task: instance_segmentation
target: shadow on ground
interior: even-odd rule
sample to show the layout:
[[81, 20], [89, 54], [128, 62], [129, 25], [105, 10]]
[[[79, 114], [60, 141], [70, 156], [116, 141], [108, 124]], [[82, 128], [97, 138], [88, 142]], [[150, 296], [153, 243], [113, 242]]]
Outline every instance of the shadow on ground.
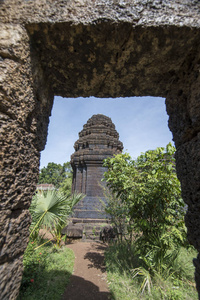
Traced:
[[91, 282], [84, 279], [78, 276], [72, 275], [70, 281], [69, 285], [68, 285], [66, 290], [61, 299], [64, 300], [104, 300], [113, 299], [115, 298], [111, 298], [111, 296], [109, 292], [99, 291], [99, 290], [98, 286], [97, 286]]
[[71, 276], [69, 285], [67, 287], [63, 295], [62, 300], [102, 300], [115, 299], [110, 293], [107, 288], [106, 279], [106, 270], [104, 262], [104, 251], [108, 245], [96, 242], [94, 243], [79, 243], [73, 245], [75, 246], [70, 248], [75, 252], [76, 260], [76, 269], [75, 274]]
[[[88, 264], [88, 268], [95, 268], [101, 270], [102, 274], [103, 273], [107, 270], [106, 269], [104, 262], [104, 256], [103, 251], [106, 249], [106, 245], [101, 245], [102, 244], [98, 245], [93, 245], [92, 249], [88, 252], [85, 254], [84, 259], [86, 259], [90, 261], [92, 263]], [[96, 252], [97, 250], [102, 252]], [[94, 251], [94, 252], [91, 251], [95, 250]]]
[[[34, 278], [31, 279], [28, 277], [23, 276], [22, 283], [21, 282], [20, 292], [17, 298], [17, 300], [60, 300], [62, 294], [61, 293], [59, 297], [59, 293], [64, 292], [70, 281], [71, 275], [71, 273], [67, 271], [59, 270], [59, 269], [52, 271], [48, 271], [44, 269], [37, 270], [39, 275], [38, 277], [34, 275]], [[43, 278], [42, 282], [41, 278]], [[0, 299], [2, 299], [1, 297], [0, 295]]]

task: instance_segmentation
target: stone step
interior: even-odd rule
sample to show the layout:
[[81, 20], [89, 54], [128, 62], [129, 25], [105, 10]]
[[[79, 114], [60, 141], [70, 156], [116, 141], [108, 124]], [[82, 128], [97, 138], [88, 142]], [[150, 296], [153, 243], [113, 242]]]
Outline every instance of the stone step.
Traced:
[[[63, 234], [67, 234], [68, 238], [76, 239], [79, 238], [84, 242], [85, 241], [91, 241], [89, 242], [96, 241], [100, 241], [100, 233], [103, 227], [108, 226], [109, 226], [110, 221], [105, 219], [71, 219], [71, 223], [63, 230]], [[80, 222], [80, 221], [84, 221], [85, 222]]]
[[85, 230], [87, 231], [83, 231], [83, 235], [82, 239], [89, 239], [96, 240], [100, 240], [100, 231], [94, 231], [96, 232], [92, 231], [89, 231]]
[[83, 242], [90, 242], [90, 243], [95, 241], [96, 242], [102, 242], [98, 239], [91, 239], [83, 237], [80, 241]]
[[91, 218], [98, 219], [102, 218], [100, 219], [104, 219], [106, 218], [106, 214], [105, 213], [101, 213], [94, 210], [74, 210], [74, 218]]
[[83, 231], [84, 235], [88, 236], [87, 235], [93, 236], [97, 236], [98, 235], [99, 236], [101, 230], [88, 230], [86, 229]]
[[93, 210], [102, 211], [100, 212], [104, 211], [102, 207], [102, 209], [97, 205], [93, 203], [89, 203], [82, 205], [76, 205], [78, 206], [74, 207], [74, 211], [79, 210]]
[[108, 223], [104, 222], [105, 223], [91, 223], [87, 224], [87, 222], [84, 226], [83, 233], [83, 239], [98, 240], [100, 240], [100, 233], [103, 227], [108, 226], [109, 226]]
[[88, 219], [75, 218], [71, 218], [70, 222], [71, 221], [73, 223], [81, 223], [85, 224], [86, 223], [87, 225], [92, 223], [93, 224], [98, 223], [96, 224], [100, 223], [99, 224], [105, 223], [110, 224], [110, 220], [108, 219], [93, 219], [87, 218]]
[[84, 241], [85, 240], [96, 241], [100, 241], [100, 240], [99, 236], [94, 236], [86, 235], [88, 236], [83, 236], [81, 240]]
[[86, 231], [92, 231], [97, 230], [95, 231], [100, 231], [104, 225], [100, 226], [95, 225], [97, 224], [94, 224], [90, 225], [85, 225], [84, 228]]
[[99, 205], [95, 203], [87, 203], [83, 205], [82, 204], [78, 204], [75, 208], [74, 206], [74, 211], [78, 209], [79, 211], [79, 209], [84, 210], [89, 210], [87, 209], [95, 210], [104, 211], [104, 208]]
[[99, 236], [100, 232], [101, 231], [94, 231], [96, 232], [91, 231], [88, 231], [84, 232], [84, 235], [87, 236]]

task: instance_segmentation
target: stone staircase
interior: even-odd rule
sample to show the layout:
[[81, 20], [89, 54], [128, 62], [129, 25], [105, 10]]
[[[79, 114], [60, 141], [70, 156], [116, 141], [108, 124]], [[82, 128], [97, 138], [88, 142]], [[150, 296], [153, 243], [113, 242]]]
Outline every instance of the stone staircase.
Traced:
[[100, 240], [100, 233], [103, 227], [104, 227], [110, 224], [110, 221], [107, 219], [94, 219], [90, 218], [86, 219], [73, 218], [68, 226], [64, 229], [62, 233], [67, 235], [68, 240], [69, 239], [79, 239], [83, 242], [87, 242], [98, 241]]

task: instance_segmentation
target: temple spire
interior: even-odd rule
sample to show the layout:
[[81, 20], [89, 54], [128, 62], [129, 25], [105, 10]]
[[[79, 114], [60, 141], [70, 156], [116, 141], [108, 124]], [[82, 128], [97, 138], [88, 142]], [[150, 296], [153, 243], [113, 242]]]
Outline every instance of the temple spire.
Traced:
[[80, 192], [86, 194], [86, 197], [75, 207], [75, 218], [90, 218], [94, 219], [99, 218], [103, 218], [103, 215], [96, 211], [100, 208], [99, 198], [103, 199], [103, 190], [101, 186], [102, 184], [101, 180], [106, 169], [103, 165], [103, 160], [106, 158], [122, 152], [123, 146], [122, 142], [119, 141], [119, 135], [115, 128], [115, 126], [110, 118], [102, 114], [98, 114], [92, 116], [83, 127], [83, 129], [79, 134], [79, 138], [74, 145], [75, 151], [71, 158], [71, 163], [73, 170], [73, 180], [72, 191]]

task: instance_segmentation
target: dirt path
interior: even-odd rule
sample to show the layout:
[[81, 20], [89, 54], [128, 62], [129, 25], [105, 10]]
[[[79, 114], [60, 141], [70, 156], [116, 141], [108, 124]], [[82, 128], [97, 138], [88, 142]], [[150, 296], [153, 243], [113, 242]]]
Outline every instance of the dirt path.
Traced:
[[107, 280], [106, 273], [104, 263], [104, 251], [107, 246], [99, 242], [86, 243], [82, 242], [77, 242], [67, 246], [74, 251], [75, 255], [75, 259], [74, 272], [72, 276], [69, 284], [63, 296], [62, 300], [106, 300], [110, 299], [106, 278]]

